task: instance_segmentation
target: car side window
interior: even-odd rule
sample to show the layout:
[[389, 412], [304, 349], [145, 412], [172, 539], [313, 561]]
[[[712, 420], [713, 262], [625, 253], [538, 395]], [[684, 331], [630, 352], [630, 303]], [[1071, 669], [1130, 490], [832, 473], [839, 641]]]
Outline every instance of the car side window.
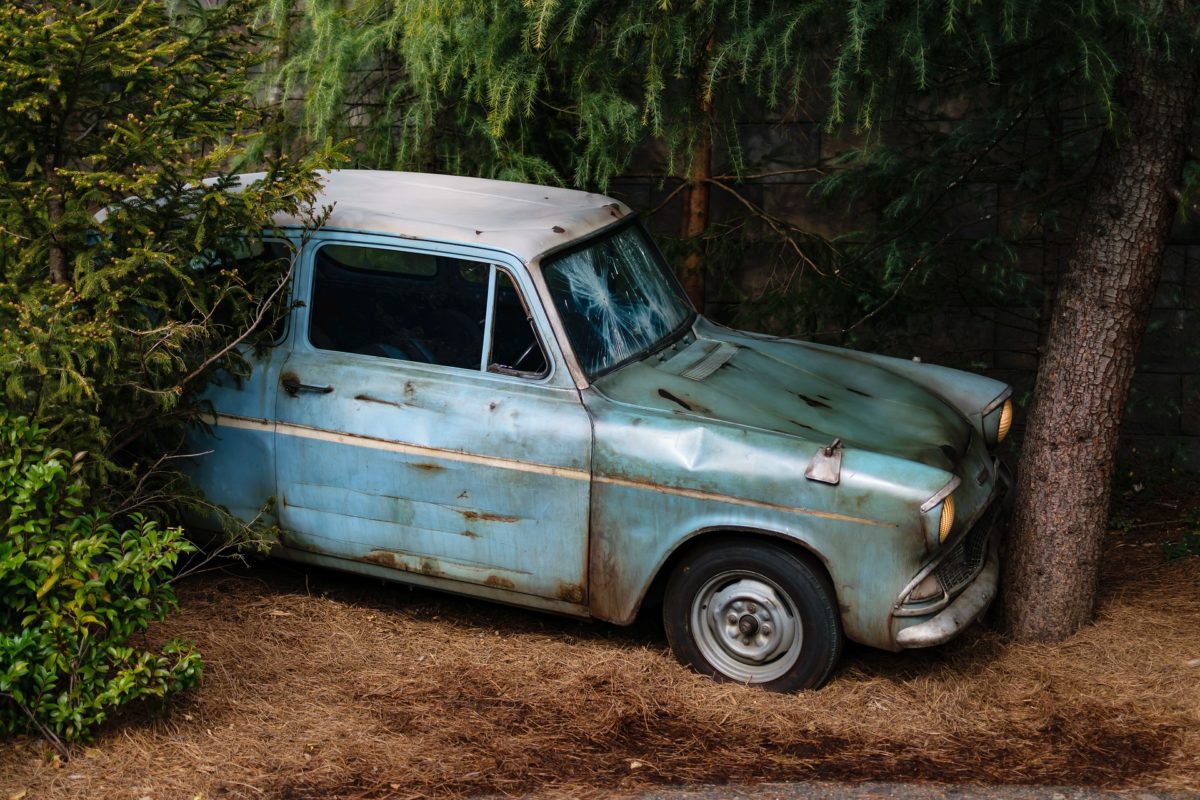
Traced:
[[316, 348], [478, 370], [481, 363], [488, 285], [486, 264], [429, 253], [352, 245], [330, 244], [316, 250], [308, 339]]
[[429, 253], [356, 245], [328, 244], [316, 250], [308, 338], [315, 348], [492, 372], [534, 378], [548, 374], [548, 363], [527, 308], [511, 274], [491, 264]]

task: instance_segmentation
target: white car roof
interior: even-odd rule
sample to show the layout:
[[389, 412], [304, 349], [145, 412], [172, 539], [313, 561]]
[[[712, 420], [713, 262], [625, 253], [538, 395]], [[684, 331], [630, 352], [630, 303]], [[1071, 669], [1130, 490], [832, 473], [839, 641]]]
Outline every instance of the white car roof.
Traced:
[[[449, 175], [367, 170], [339, 170], [322, 173], [323, 190], [317, 198], [320, 205], [333, 205], [333, 210], [324, 227], [394, 235], [409, 238], [480, 244], [513, 252], [525, 261], [566, 244], [613, 223], [632, 213], [628, 206], [606, 196], [581, 191], [535, 185]], [[304, 224], [301, 219], [281, 215], [274, 220], [279, 225]], [[249, 173], [238, 176], [246, 184], [262, 177], [265, 173]]]

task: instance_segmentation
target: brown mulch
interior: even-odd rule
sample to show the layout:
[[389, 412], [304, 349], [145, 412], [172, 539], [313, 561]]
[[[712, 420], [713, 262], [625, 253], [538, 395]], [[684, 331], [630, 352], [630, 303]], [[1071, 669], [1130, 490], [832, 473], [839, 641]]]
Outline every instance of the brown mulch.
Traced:
[[1061, 645], [1015, 645], [980, 627], [940, 650], [893, 654], [852, 647], [835, 679], [822, 691], [783, 696], [707, 681], [677, 666], [653, 622], [630, 629], [580, 623], [323, 571], [269, 563], [197, 576], [180, 586], [181, 611], [156, 633], [195, 639], [207, 661], [203, 687], [175, 703], [167, 717], [136, 710], [113, 722], [65, 764], [38, 742], [21, 738], [0, 749], [0, 797], [45, 798], [454, 798], [492, 794], [604, 795], [657, 785], [798, 780], [896, 780], [1200, 790], [1200, 557], [1165, 562], [1160, 543], [1181, 538], [1190, 506], [1177, 499], [1145, 510], [1152, 520], [1110, 535], [1097, 622]]

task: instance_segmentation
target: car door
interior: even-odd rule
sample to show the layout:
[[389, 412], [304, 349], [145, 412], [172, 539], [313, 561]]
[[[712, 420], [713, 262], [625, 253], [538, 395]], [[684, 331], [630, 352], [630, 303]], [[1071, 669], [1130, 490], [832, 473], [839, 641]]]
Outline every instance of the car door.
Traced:
[[[190, 428], [182, 467], [210, 501], [223, 507], [236, 519], [247, 524], [273, 524], [271, 499], [276, 495], [274, 423], [277, 384], [287, 357], [295, 326], [290, 314], [284, 313], [289, 303], [280, 301], [281, 314], [271, 321], [271, 343], [266, 346], [243, 345], [240, 349], [247, 371], [236, 375], [222, 370], [215, 373], [200, 399], [213, 412], [204, 418], [205, 425]], [[296, 243], [281, 239], [268, 239], [252, 249], [234, 268], [247, 270], [276, 270], [291, 275], [291, 260], [296, 257]], [[226, 522], [214, 504], [205, 511], [189, 511], [189, 524], [220, 531]]]
[[377, 237], [325, 234], [306, 246], [293, 345], [276, 390], [276, 446], [279, 517], [289, 549], [441, 579], [580, 604], [585, 600], [591, 445], [591, 423], [553, 341], [539, 332], [550, 330], [517, 260], [488, 251]]

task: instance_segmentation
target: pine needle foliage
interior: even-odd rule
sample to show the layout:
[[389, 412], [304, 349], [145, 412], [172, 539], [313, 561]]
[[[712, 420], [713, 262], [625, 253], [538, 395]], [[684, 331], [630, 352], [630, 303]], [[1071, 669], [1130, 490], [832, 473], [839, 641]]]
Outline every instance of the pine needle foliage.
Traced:
[[[288, 57], [279, 72], [288, 95], [302, 95], [306, 133], [314, 138], [352, 134], [359, 140], [358, 162], [366, 166], [454, 171], [490, 177], [559, 183], [602, 189], [628, 166], [635, 147], [652, 140], [664, 150], [665, 175], [685, 174], [699, 125], [737, 141], [733, 124], [746, 103], [777, 111], [801, 104], [814, 49], [810, 31], [821, 6], [812, 3], [694, 2], [623, 3], [612, 0], [403, 0], [348, 3], [343, 0], [311, 0], [303, 4], [274, 0], [270, 15], [286, 37]], [[701, 112], [705, 102], [713, 102], [713, 113]]]
[[262, 40], [246, 22], [254, 14], [250, 0], [236, 0], [211, 9], [196, 1], [170, 10], [158, 0], [50, 0], [34, 4], [9, 4], [0, 9], [0, 47], [8, 55], [0, 66], [0, 358], [4, 401], [13, 412], [27, 413], [66, 446], [90, 452], [102, 483], [133, 467], [131, 445], [145, 442], [149, 452], [161, 452], [178, 430], [179, 414], [213, 369], [237, 366], [236, 349], [205, 362], [250, 328], [264, 328], [259, 312], [288, 265], [275, 265], [273, 274], [242, 274], [230, 265], [279, 211], [302, 212], [310, 203], [317, 183], [313, 168], [329, 155], [325, 149], [299, 161], [282, 158], [267, 165], [263, 179], [236, 193], [228, 190], [268, 115], [254, 103], [248, 86]]
[[[707, 130], [728, 158], [730, 175], [711, 177], [714, 192], [747, 209], [688, 243], [667, 243], [679, 260], [699, 249], [714, 276], [734, 274], [750, 252], [771, 278], [765, 290], [743, 299], [734, 318], [738, 324], [904, 350], [906, 341], [867, 336], [868, 329], [935, 305], [1017, 306], [1034, 326], [1046, 299], [1020, 268], [1022, 258], [1056, 264], [1069, 245], [1101, 137], [1124, 130], [1115, 82], [1122, 70], [1124, 33], [1184, 64], [1195, 52], [1195, 19], [1143, 12], [1135, 2], [1091, 0], [945, 0], [928, 4], [873, 0], [750, 3], [745, 0], [625, 3], [600, 0], [373, 0], [369, 2], [272, 0], [271, 17], [286, 40], [280, 78], [301, 105], [306, 137], [355, 136], [361, 166], [441, 171], [605, 189], [613, 179], [634, 170], [671, 188], [686, 180], [700, 133]], [[740, 183], [762, 167], [748, 162], [738, 140], [739, 122], [819, 118], [829, 144], [821, 167], [826, 176], [808, 198], [845, 233], [835, 241], [752, 207]]]
[[[831, 211], [857, 223], [836, 242], [838, 254], [827, 280], [792, 282], [801, 292], [768, 292], [763, 302], [743, 313], [772, 316], [786, 329], [825, 334], [863, 346], [906, 350], [909, 343], [890, 326], [881, 336], [879, 322], [921, 316], [946, 305], [1011, 309], [1029, 333], [1035, 333], [1071, 249], [1102, 141], [1128, 135], [1118, 80], [1136, 54], [1124, 43], [1134, 40], [1141, 52], [1161, 54], [1178, 69], [1195, 69], [1199, 37], [1198, 12], [1147, 11], [1130, 2], [1004, 0], [1000, 3], [952, 2], [912, 4], [885, 0], [857, 0], [846, 5], [830, 36], [827, 135], [842, 146], [813, 192]], [[1030, 273], [1044, 273], [1045, 281], [1030, 279]], [[795, 271], [781, 270], [786, 281]]]

